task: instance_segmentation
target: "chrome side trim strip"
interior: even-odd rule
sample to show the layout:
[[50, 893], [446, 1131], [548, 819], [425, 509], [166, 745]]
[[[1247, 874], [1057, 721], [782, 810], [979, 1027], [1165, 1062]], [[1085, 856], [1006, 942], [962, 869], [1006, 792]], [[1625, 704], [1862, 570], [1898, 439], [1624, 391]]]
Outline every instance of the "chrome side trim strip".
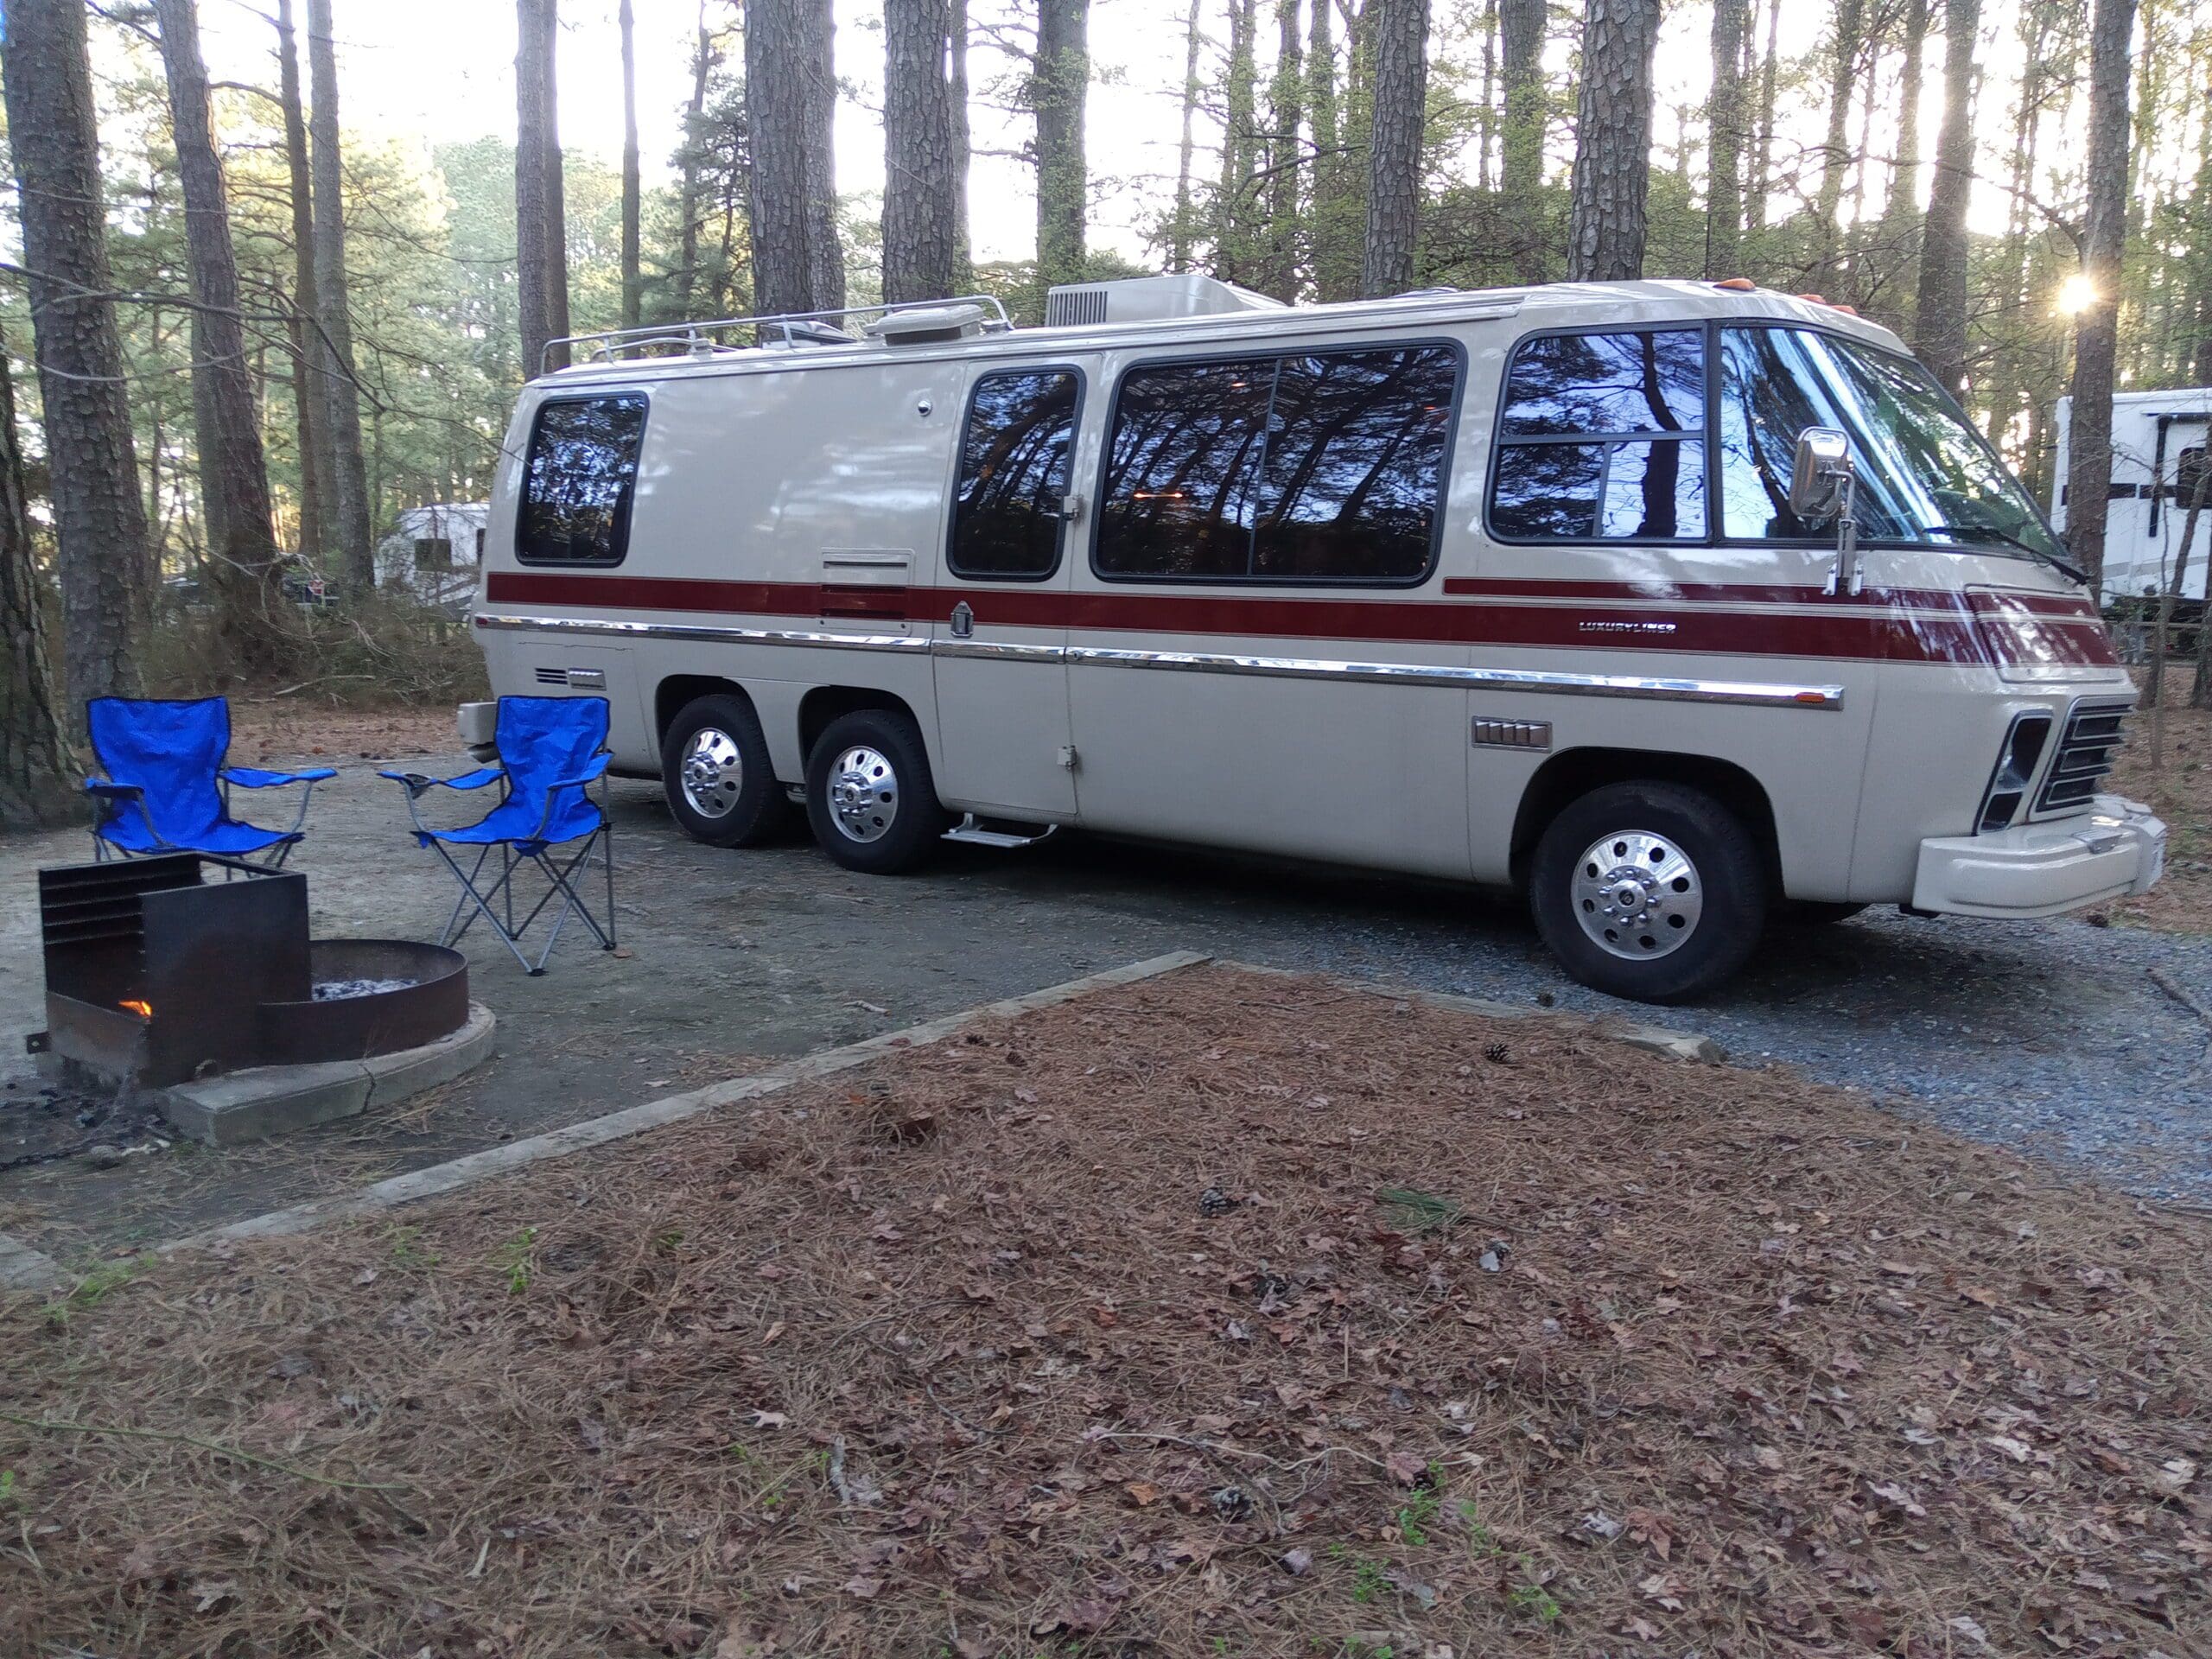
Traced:
[[1135, 669], [1171, 670], [1290, 678], [1317, 678], [1405, 685], [1461, 687], [1659, 700], [1834, 710], [1843, 708], [1844, 686], [1583, 674], [1571, 672], [1370, 663], [1221, 654], [1070, 646], [1065, 654], [1070, 663]]
[[763, 628], [713, 625], [673, 624], [616, 620], [478, 614], [472, 620], [480, 629], [556, 632], [585, 635], [798, 645], [833, 649], [926, 652], [931, 645], [926, 635], [841, 633], [819, 630]]
[[1839, 711], [1844, 706], [1844, 686], [1820, 685], [1301, 658], [1267, 656], [930, 639], [919, 634], [849, 634], [820, 631], [539, 616], [478, 614], [473, 623], [478, 628], [891, 652], [924, 652], [951, 658], [1004, 660], [1402, 685], [1548, 692], [1558, 694]]

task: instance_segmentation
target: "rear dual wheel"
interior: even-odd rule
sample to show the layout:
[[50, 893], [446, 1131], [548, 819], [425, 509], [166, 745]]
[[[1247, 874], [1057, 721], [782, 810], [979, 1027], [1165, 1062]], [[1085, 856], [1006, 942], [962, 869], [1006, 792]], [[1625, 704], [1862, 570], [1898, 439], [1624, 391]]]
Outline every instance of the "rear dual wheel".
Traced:
[[1694, 997], [1729, 978], [1746, 963], [1766, 924], [1770, 887], [1766, 861], [1753, 834], [1729, 808], [1700, 789], [1660, 782], [1631, 782], [1603, 786], [1568, 804], [1543, 832], [1529, 869], [1529, 900], [1542, 939], [1574, 978], [1595, 989], [1637, 1001], [1663, 1002]]

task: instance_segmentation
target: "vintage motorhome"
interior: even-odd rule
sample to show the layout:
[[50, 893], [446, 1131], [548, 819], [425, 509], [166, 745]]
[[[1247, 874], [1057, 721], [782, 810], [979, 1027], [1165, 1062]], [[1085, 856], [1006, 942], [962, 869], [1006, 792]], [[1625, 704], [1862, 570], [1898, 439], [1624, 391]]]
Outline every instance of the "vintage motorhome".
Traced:
[[[1011, 329], [990, 301], [594, 338], [524, 391], [499, 474], [474, 624], [498, 692], [607, 696], [619, 767], [663, 779], [672, 815], [695, 837], [737, 847], [766, 837], [794, 799], [833, 858], [866, 872], [906, 869], [944, 836], [1014, 847], [1060, 825], [1523, 888], [1545, 941], [1586, 983], [1639, 999], [1690, 995], [1738, 969], [1772, 919], [1833, 918], [1875, 902], [1985, 917], [2040, 917], [2146, 888], [2159, 874], [2164, 830], [2144, 809], [2098, 791], [2135, 691], [2035, 505], [1892, 334], [1836, 308], [1738, 285], [1659, 282], [1451, 293], [1294, 309], [1203, 278], [1171, 276], [1054, 290], [1046, 327]], [[490, 709], [475, 706], [462, 728], [481, 742]]]

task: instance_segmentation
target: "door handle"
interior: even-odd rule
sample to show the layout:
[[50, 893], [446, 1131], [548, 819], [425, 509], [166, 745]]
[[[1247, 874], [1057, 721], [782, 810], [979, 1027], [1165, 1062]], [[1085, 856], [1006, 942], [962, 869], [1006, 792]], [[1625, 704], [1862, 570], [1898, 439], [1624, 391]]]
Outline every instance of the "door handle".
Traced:
[[950, 615], [950, 620], [951, 632], [955, 637], [964, 639], [973, 634], [974, 613], [969, 603], [963, 600], [957, 604]]

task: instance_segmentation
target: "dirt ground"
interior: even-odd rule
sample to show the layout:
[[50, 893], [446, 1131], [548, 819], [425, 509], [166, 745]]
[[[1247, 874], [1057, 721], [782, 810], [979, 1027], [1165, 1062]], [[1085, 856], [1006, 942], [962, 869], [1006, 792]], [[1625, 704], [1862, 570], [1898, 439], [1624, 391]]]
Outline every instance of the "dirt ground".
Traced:
[[2200, 1654], [2210, 1650], [2212, 1223], [2145, 1208], [1793, 1077], [1656, 1060], [1564, 1021], [1484, 1019], [1303, 981], [1201, 968], [1088, 997], [815, 1085], [333, 1234], [175, 1257], [0, 1313], [0, 1649], [9, 1651], [472, 1656], [1682, 1654]]
[[2212, 711], [2191, 709], [2187, 702], [2193, 671], [2169, 667], [2164, 682], [2170, 703], [2164, 715], [2164, 730], [2154, 767], [2152, 711], [2139, 709], [2111, 783], [2119, 792], [2152, 804], [2169, 826], [2170, 839], [2165, 877], [2151, 893], [2113, 906], [2113, 916], [2131, 925], [2194, 934], [2212, 934]]

